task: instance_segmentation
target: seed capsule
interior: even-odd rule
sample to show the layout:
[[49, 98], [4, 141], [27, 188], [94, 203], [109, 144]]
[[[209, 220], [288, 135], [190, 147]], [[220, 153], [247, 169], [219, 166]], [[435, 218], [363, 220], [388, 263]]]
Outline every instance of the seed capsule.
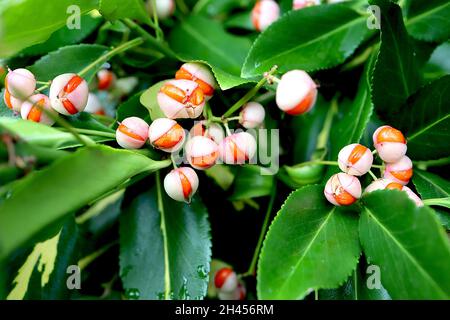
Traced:
[[209, 168], [213, 166], [216, 162], [218, 157], [218, 146], [215, 142], [208, 138], [203, 136], [197, 136], [190, 139], [187, 143], [185, 148], [187, 160], [193, 168], [200, 170], [204, 170]]
[[164, 180], [164, 188], [167, 194], [174, 200], [189, 203], [192, 197], [197, 191], [199, 182], [198, 177], [194, 170], [188, 167], [181, 167], [171, 171], [169, 174], [167, 174]]
[[200, 63], [186, 63], [181, 66], [181, 68], [176, 72], [175, 79], [180, 80], [188, 80], [195, 81], [199, 85], [203, 92], [205, 97], [206, 102], [213, 96], [215, 88], [217, 87], [216, 81], [212, 73], [209, 68], [204, 65]]
[[373, 156], [370, 150], [366, 147], [362, 145], [358, 144], [351, 144], [341, 149], [338, 155], [338, 159], [339, 167], [342, 171], [348, 174], [356, 176], [360, 176], [366, 174], [370, 169], [372, 165], [373, 161]]
[[157, 100], [160, 107], [164, 114], [170, 119], [183, 118], [196, 118], [201, 115], [205, 102], [204, 94], [201, 88], [196, 82], [188, 80], [169, 80], [161, 88], [157, 96]]
[[403, 156], [401, 159], [394, 163], [387, 163], [384, 174], [384, 178], [386, 178], [406, 186], [409, 182], [413, 174], [413, 166], [412, 162], [409, 157]]
[[316, 102], [317, 94], [317, 86], [311, 78], [305, 71], [299, 70], [293, 70], [284, 74], [281, 78], [276, 91], [276, 103], [281, 110], [291, 115], [299, 115], [307, 112], [311, 110]]
[[[157, 0], [155, 1], [156, 11], [157, 15], [159, 19], [165, 19], [171, 16], [175, 11], [176, 6], [175, 5], [175, 1], [173, 0]], [[153, 17], [153, 9], [152, 0], [148, 0], [147, 3], [147, 9], [151, 17]]]
[[78, 75], [72, 73], [68, 73], [57, 76], [52, 82], [50, 89], [50, 98], [52, 107], [59, 113], [67, 116], [76, 114], [84, 110], [87, 104], [89, 92], [88, 85], [86, 81]]
[[56, 115], [55, 111], [51, 107], [49, 98], [43, 94], [37, 94], [30, 97], [25, 101], [23, 103], [21, 109], [21, 117], [24, 119], [39, 123], [45, 124], [50, 126], [54, 124], [55, 121], [42, 110], [44, 109]]
[[240, 117], [239, 121], [243, 127], [249, 129], [258, 127], [264, 122], [265, 114], [265, 110], [263, 106], [259, 103], [255, 102], [248, 102], [243, 108], [241, 112], [240, 113]]
[[409, 198], [415, 202], [417, 206], [423, 206], [423, 203], [421, 199], [409, 188], [408, 187], [396, 182], [389, 179], [383, 178], [384, 179], [379, 179], [373, 182], [369, 185], [368, 185], [364, 191], [364, 193], [369, 193], [378, 190], [382, 190], [386, 189], [391, 190], [396, 189], [402, 191], [403, 191], [407, 194]]
[[352, 204], [358, 200], [361, 196], [361, 185], [358, 179], [351, 175], [344, 173], [339, 173], [334, 175], [327, 181], [324, 192], [325, 196], [329, 202], [337, 206], [347, 206]]
[[196, 122], [196, 124], [191, 128], [190, 133], [190, 137], [200, 136], [204, 136], [211, 139], [213, 141], [218, 144], [221, 143], [225, 136], [224, 132], [222, 128], [219, 124], [215, 123], [213, 123], [207, 124], [207, 122], [202, 120], [203, 121]]
[[224, 139], [219, 146], [219, 155], [223, 162], [227, 164], [243, 164], [253, 158], [256, 152], [256, 141], [254, 137], [250, 134], [246, 132], [240, 132], [229, 136]]
[[237, 301], [240, 300], [244, 300], [246, 296], [246, 290], [245, 285], [239, 282], [236, 289], [232, 292], [231, 293], [219, 291], [218, 296], [219, 300], [233, 300]]
[[317, 5], [321, 4], [320, 3], [320, 0], [294, 0], [293, 3], [293, 9], [296, 10], [302, 9], [306, 7]]
[[36, 88], [36, 80], [34, 76], [31, 72], [26, 69], [20, 68], [21, 69], [10, 70], [7, 75], [5, 79], [5, 87], [8, 92], [15, 98], [24, 100], [33, 94]]
[[93, 114], [101, 115], [105, 115], [105, 111], [99, 99], [96, 94], [90, 93], [89, 94], [88, 100], [85, 110], [84, 108], [84, 112], [87, 112]]
[[374, 132], [373, 137], [373, 142], [376, 149], [379, 155], [382, 160], [388, 163], [395, 162], [399, 160], [406, 154], [407, 149], [406, 140], [402, 132], [390, 126], [381, 126]]
[[238, 286], [238, 281], [236, 273], [231, 268], [225, 267], [216, 272], [214, 279], [214, 283], [216, 288], [221, 292], [228, 293], [233, 293], [236, 289]]
[[97, 86], [98, 90], [107, 90], [111, 88], [114, 84], [116, 80], [116, 78], [115, 74], [111, 71], [107, 69], [101, 69], [97, 74], [97, 79], [98, 83]]
[[179, 150], [182, 146], [184, 142], [185, 138], [185, 132], [183, 128], [174, 120], [165, 118], [161, 118], [153, 121], [149, 129], [149, 139], [152, 146], [163, 151], [168, 152], [174, 152]]
[[256, 30], [262, 32], [275, 21], [279, 18], [280, 13], [280, 9], [278, 5], [275, 1], [271, 0], [260, 0], [256, 2], [251, 14], [253, 26], [254, 26]]
[[149, 126], [145, 121], [137, 117], [130, 117], [123, 120], [119, 125], [116, 131], [116, 138], [117, 142], [122, 148], [129, 149], [138, 149], [142, 147], [145, 143], [148, 137]]
[[11, 95], [9, 91], [6, 88], [4, 91], [4, 101], [8, 108], [9, 108], [16, 112], [20, 112], [23, 101]]

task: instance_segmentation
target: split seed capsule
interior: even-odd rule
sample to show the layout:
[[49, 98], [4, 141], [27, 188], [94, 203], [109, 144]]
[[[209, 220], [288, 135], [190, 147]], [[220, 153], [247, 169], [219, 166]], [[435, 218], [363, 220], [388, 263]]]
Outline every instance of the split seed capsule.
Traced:
[[52, 107], [61, 114], [69, 116], [76, 114], [84, 110], [87, 104], [89, 93], [88, 85], [86, 81], [78, 75], [72, 73], [68, 73], [57, 76], [52, 82], [50, 89], [50, 99]]
[[264, 121], [265, 117], [265, 109], [260, 103], [256, 102], [248, 102], [243, 108], [240, 113], [240, 117], [239, 121], [241, 125], [245, 128], [250, 129], [255, 128], [261, 126]]
[[8, 73], [5, 79], [5, 87], [9, 94], [18, 99], [24, 100], [29, 97], [33, 94], [36, 88], [36, 80], [34, 75], [26, 69], [20, 68], [19, 69], [11, 70]]
[[175, 152], [179, 150], [182, 146], [185, 140], [185, 132], [183, 128], [174, 120], [165, 118], [161, 118], [153, 121], [149, 129], [149, 139], [152, 146], [163, 151], [168, 152]]
[[55, 121], [42, 110], [44, 109], [56, 115], [55, 111], [51, 107], [49, 98], [43, 94], [37, 94], [30, 97], [25, 101], [23, 103], [21, 109], [21, 117], [24, 119], [35, 122], [44, 124], [49, 126], [53, 125]]
[[324, 191], [325, 196], [330, 203], [337, 206], [347, 206], [352, 204], [356, 202], [361, 196], [361, 185], [358, 179], [351, 175], [344, 173], [339, 173], [332, 176], [327, 182]]
[[220, 125], [216, 123], [210, 123], [208, 126], [207, 121], [201, 120], [203, 121], [196, 122], [196, 124], [191, 128], [190, 132], [190, 136], [191, 138], [197, 136], [203, 136], [209, 138], [213, 141], [218, 144], [220, 144], [225, 137], [224, 131]]
[[388, 125], [379, 127], [374, 133], [373, 136], [373, 142], [376, 149], [381, 159], [386, 162], [389, 163], [395, 162], [399, 160], [406, 154], [407, 148], [407, 143], [405, 138], [402, 132]]
[[238, 281], [236, 273], [232, 269], [228, 267], [224, 267], [216, 272], [214, 279], [214, 283], [216, 288], [221, 292], [231, 293], [235, 291], [238, 286]]
[[254, 137], [250, 134], [246, 132], [240, 132], [229, 136], [224, 139], [219, 146], [219, 155], [223, 162], [227, 164], [243, 164], [253, 158], [256, 152], [256, 141]]
[[187, 143], [185, 148], [187, 160], [193, 168], [200, 170], [205, 170], [215, 165], [218, 157], [218, 146], [215, 142], [208, 138], [203, 136], [197, 136], [190, 139]]
[[358, 144], [351, 144], [343, 148], [342, 148], [338, 155], [338, 159], [339, 167], [342, 171], [348, 174], [356, 176], [361, 176], [367, 173], [370, 169], [372, 165], [373, 161], [373, 156], [371, 151], [366, 147], [362, 145]]
[[383, 178], [375, 181], [368, 185], [364, 191], [364, 193], [369, 193], [378, 190], [394, 190], [394, 189], [398, 190], [403, 191], [407, 194], [409, 198], [415, 202], [417, 206], [423, 206], [423, 203], [421, 199], [408, 187], [396, 182], [389, 179]]
[[11, 109], [16, 112], [20, 112], [23, 101], [11, 95], [9, 91], [6, 88], [4, 91], [4, 101], [6, 105], [9, 109]]
[[122, 148], [129, 149], [138, 149], [142, 147], [145, 143], [148, 137], [149, 126], [145, 121], [137, 117], [130, 117], [123, 120], [119, 125], [116, 131], [116, 138], [117, 142]]
[[166, 192], [173, 200], [183, 202], [189, 203], [192, 197], [196, 192], [198, 188], [199, 181], [196, 172], [192, 169], [188, 167], [181, 167], [173, 170], [168, 174], [166, 176], [164, 180], [164, 188]]
[[184, 63], [181, 67], [176, 73], [175, 78], [177, 80], [188, 80], [195, 81], [199, 85], [203, 92], [205, 97], [206, 101], [213, 97], [214, 91], [217, 86], [216, 81], [212, 73], [209, 68], [204, 65], [200, 63]]
[[261, 32], [263, 31], [279, 18], [280, 14], [280, 9], [278, 5], [275, 1], [271, 0], [258, 0], [252, 10], [251, 16], [253, 25], [257, 31]]
[[387, 163], [384, 174], [384, 178], [389, 179], [395, 182], [399, 183], [406, 186], [409, 182], [413, 174], [413, 166], [412, 162], [409, 157], [403, 156], [401, 159], [394, 163]]

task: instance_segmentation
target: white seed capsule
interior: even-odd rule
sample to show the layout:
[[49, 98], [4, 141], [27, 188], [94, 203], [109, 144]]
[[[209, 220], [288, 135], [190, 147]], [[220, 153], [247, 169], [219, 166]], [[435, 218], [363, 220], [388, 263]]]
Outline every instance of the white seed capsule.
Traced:
[[220, 292], [227, 293], [232, 293], [237, 289], [238, 285], [238, 279], [236, 274], [232, 269], [228, 267], [224, 267], [217, 271], [214, 277], [214, 282], [215, 286]]
[[179, 150], [182, 146], [185, 140], [186, 135], [184, 129], [174, 120], [165, 118], [161, 118], [153, 121], [150, 126], [148, 135], [151, 145], [156, 148], [166, 152], [175, 152]]
[[5, 79], [5, 87], [8, 92], [13, 96], [18, 99], [24, 100], [33, 94], [36, 88], [36, 80], [34, 76], [31, 72], [26, 69], [20, 68], [21, 69], [10, 70], [7, 75]]
[[130, 117], [123, 120], [120, 124], [116, 131], [116, 139], [118, 144], [122, 147], [126, 149], [138, 149], [142, 147], [145, 143], [148, 137], [149, 126], [145, 121], [137, 117]]
[[192, 197], [197, 191], [199, 182], [198, 177], [194, 170], [188, 167], [181, 167], [171, 171], [169, 174], [167, 174], [164, 180], [164, 188], [167, 194], [173, 199], [177, 201], [189, 203]]
[[271, 0], [260, 0], [256, 2], [251, 14], [253, 26], [254, 26], [256, 30], [262, 32], [275, 21], [279, 19], [280, 13], [280, 9], [278, 5], [275, 1]]
[[195, 81], [199, 85], [203, 92], [205, 97], [206, 102], [213, 96], [215, 88], [217, 87], [217, 83], [210, 69], [203, 64], [191, 62], [183, 64], [180, 69], [176, 72], [175, 79], [180, 80], [188, 80]]
[[88, 100], [87, 104], [84, 110], [84, 112], [87, 112], [93, 114], [101, 115], [105, 115], [105, 111], [99, 99], [96, 94], [92, 93], [89, 93]]
[[9, 108], [16, 112], [20, 112], [23, 101], [11, 95], [9, 91], [6, 88], [4, 91], [4, 101], [8, 108]]
[[205, 170], [211, 167], [216, 163], [218, 156], [218, 146], [215, 142], [208, 138], [203, 136], [196, 136], [190, 139], [189, 139], [185, 147], [186, 155], [188, 161], [193, 168], [200, 170]]
[[205, 102], [204, 94], [201, 88], [196, 82], [188, 80], [168, 80], [161, 88], [157, 96], [157, 100], [160, 107], [168, 119], [185, 118], [191, 118], [195, 119], [201, 115]]
[[246, 290], [245, 286], [241, 283], [238, 283], [237, 288], [232, 292], [231, 293], [227, 292], [219, 291], [218, 296], [219, 300], [226, 300], [233, 301], [244, 300], [246, 296]]
[[400, 183], [393, 181], [389, 179], [383, 178], [384, 179], [379, 179], [373, 182], [369, 185], [365, 189], [364, 193], [369, 193], [378, 190], [386, 190], [384, 189], [391, 190], [396, 189], [405, 192], [411, 200], [413, 200], [417, 206], [423, 206], [423, 202], [422, 201], [411, 189], [406, 186], [405, 186]]
[[84, 110], [87, 104], [89, 92], [88, 85], [86, 81], [78, 75], [72, 73], [68, 73], [57, 76], [52, 82], [50, 89], [50, 98], [52, 107], [59, 113], [67, 116], [76, 114]]
[[374, 132], [373, 137], [373, 142], [378, 154], [382, 160], [388, 163], [395, 162], [399, 160], [406, 154], [407, 149], [406, 140], [402, 132], [390, 126], [381, 126]]
[[[165, 19], [171, 16], [175, 11], [176, 6], [175, 4], [175, 0], [155, 0], [156, 12], [157, 15], [159, 19]], [[153, 9], [152, 0], [148, 0], [146, 6], [149, 13], [152, 18], [153, 16]]]
[[248, 161], [252, 159], [256, 152], [256, 141], [254, 137], [250, 134], [246, 132], [240, 132], [229, 136], [224, 139], [219, 146], [219, 155], [223, 162], [227, 164], [243, 164]]
[[296, 10], [302, 9], [306, 7], [318, 5], [320, 5], [320, 0], [293, 0], [293, 9]]
[[344, 173], [339, 173], [332, 176], [327, 182], [324, 190], [324, 194], [328, 201], [334, 205], [339, 206], [347, 206], [352, 204], [358, 200], [361, 196], [361, 185], [358, 179], [351, 175]]
[[291, 115], [299, 115], [307, 112], [311, 110], [315, 104], [317, 97], [317, 86], [309, 75], [305, 71], [299, 70], [293, 70], [284, 74], [278, 84], [276, 91], [276, 103], [281, 110]]
[[239, 121], [241, 125], [245, 128], [249, 129], [258, 127], [264, 122], [265, 116], [265, 109], [260, 103], [256, 102], [248, 102], [243, 108], [240, 113], [240, 117]]
[[213, 123], [207, 124], [207, 121], [201, 120], [203, 121], [196, 122], [196, 124], [191, 128], [190, 133], [190, 137], [200, 136], [204, 136], [211, 139], [213, 141], [218, 144], [220, 144], [225, 137], [224, 131], [220, 125], [216, 123]]
[[341, 149], [338, 155], [338, 159], [339, 167], [342, 171], [348, 174], [356, 176], [361, 176], [367, 173], [370, 169], [372, 165], [373, 161], [373, 156], [371, 151], [366, 147], [362, 145], [358, 144], [350, 144]]
[[45, 124], [50, 126], [54, 124], [55, 120], [46, 114], [43, 110], [44, 109], [52, 113], [56, 116], [57, 115], [51, 107], [49, 98], [43, 94], [38, 94], [30, 96], [26, 101], [24, 101], [21, 107], [21, 117], [24, 119], [39, 123]]
[[107, 69], [101, 69], [97, 74], [97, 82], [98, 80], [97, 86], [98, 90], [107, 90], [109, 89], [115, 84], [116, 78], [115, 74], [111, 71]]
[[399, 183], [406, 186], [409, 182], [413, 174], [413, 166], [412, 162], [409, 157], [404, 156], [394, 163], [387, 163], [384, 174], [384, 178], [389, 179], [395, 182]]

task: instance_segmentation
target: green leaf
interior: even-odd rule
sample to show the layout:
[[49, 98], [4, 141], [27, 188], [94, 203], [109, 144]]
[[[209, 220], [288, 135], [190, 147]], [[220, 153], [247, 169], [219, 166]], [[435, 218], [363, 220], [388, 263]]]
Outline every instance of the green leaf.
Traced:
[[450, 42], [445, 42], [437, 48], [432, 54], [428, 62], [424, 68], [424, 76], [426, 79], [433, 80], [441, 77], [447, 75], [445, 74], [450, 74], [450, 59], [447, 58], [450, 56]]
[[120, 262], [121, 278], [126, 292], [139, 292], [139, 299], [202, 299], [206, 294], [211, 253], [210, 229], [206, 209], [198, 198], [194, 198], [190, 205], [173, 201], [164, 194], [160, 194], [162, 209], [158, 204], [158, 192], [154, 186], [151, 191], [139, 195], [120, 218]]
[[386, 0], [375, 0], [370, 3], [381, 7], [381, 45], [373, 74], [372, 89], [372, 99], [378, 113], [385, 116], [389, 116], [396, 113], [405, 102], [408, 97], [417, 89], [420, 83], [420, 76], [412, 43], [406, 31], [399, 6]]
[[409, 199], [405, 193], [397, 190], [383, 190], [370, 193], [363, 198], [364, 206], [360, 221], [360, 238], [364, 251], [370, 262], [376, 264], [380, 267], [383, 284], [393, 299], [448, 299], [450, 295], [450, 275], [448, 271], [450, 267], [450, 245], [447, 237], [434, 215], [432, 209], [425, 207], [418, 207]]
[[141, 94], [140, 101], [141, 104], [145, 106], [150, 114], [150, 117], [152, 121], [159, 118], [165, 118], [165, 116], [162, 110], [161, 110], [157, 101], [157, 95], [159, 91], [164, 84], [167, 80], [163, 81], [161, 81], [155, 84]]
[[[0, 5], [0, 57], [7, 57], [27, 47], [47, 40], [53, 32], [65, 26], [67, 22], [73, 23], [74, 15], [73, 6], [75, 1], [71, 0], [62, 0], [54, 1], [51, 5], [45, 4], [40, 0], [25, 0], [21, 1], [3, 1]], [[82, 15], [97, 7], [97, 0], [80, 0], [75, 3]]]
[[425, 86], [409, 98], [405, 106], [401, 109], [401, 113], [397, 119], [396, 127], [403, 131], [406, 135], [408, 143], [408, 155], [415, 160], [426, 160], [443, 158], [450, 156], [450, 109], [447, 104], [450, 99], [450, 75], [447, 75]]
[[100, 24], [104, 20], [100, 17], [96, 16], [92, 15], [85, 15], [80, 17], [80, 25], [83, 26], [79, 29], [70, 29], [65, 26], [59, 29], [52, 34], [45, 42], [34, 45], [26, 48], [17, 54], [20, 56], [33, 56], [46, 54], [46, 53], [57, 50], [62, 47], [79, 43], [91, 34]]
[[134, 95], [126, 101], [120, 104], [117, 108], [117, 112], [116, 117], [117, 121], [121, 121], [128, 117], [134, 116], [139, 117], [145, 120], [149, 117], [149, 111], [144, 107], [140, 101], [142, 93], [143, 92], [139, 92]]
[[240, 71], [251, 45], [249, 40], [242, 37], [238, 37], [226, 32], [223, 28], [220, 23], [200, 16], [190, 16], [179, 25], [173, 29], [169, 37], [169, 42], [171, 47], [180, 57], [183, 61], [197, 61], [206, 63], [210, 66], [222, 90], [228, 89], [250, 81], [240, 78]]
[[[418, 192], [423, 200], [432, 199], [436, 199], [450, 197], [450, 182], [434, 174], [421, 170], [415, 169], [413, 178], [413, 182]], [[441, 223], [450, 231], [450, 211], [440, 208], [436, 208], [435, 210]]]
[[340, 150], [345, 146], [352, 143], [356, 143], [360, 141], [364, 133], [366, 127], [369, 121], [373, 111], [373, 106], [370, 93], [370, 87], [371, 77], [376, 56], [376, 52], [371, 55], [366, 64], [365, 69], [358, 86], [358, 92], [356, 97], [352, 104], [347, 104], [340, 108], [338, 114], [334, 120], [335, 122], [331, 130], [330, 137], [330, 149], [329, 151], [330, 159], [336, 160]]
[[0, 260], [8, 255], [15, 249], [24, 244], [46, 227], [56, 222], [69, 213], [79, 209], [139, 173], [155, 171], [169, 165], [169, 161], [155, 161], [133, 152], [124, 150], [117, 150], [103, 146], [95, 146], [81, 149], [75, 153], [56, 162], [45, 169], [28, 176], [21, 180], [19, 184], [13, 189], [10, 197], [0, 204]]
[[[64, 132], [52, 127], [26, 120], [0, 117], [0, 127], [8, 132], [16, 135], [29, 144], [44, 147], [59, 149], [66, 149], [80, 146], [80, 142], [74, 138], [72, 134], [68, 132]], [[92, 140], [99, 142], [112, 140], [111, 138], [99, 137], [91, 137]], [[89, 137], [82, 135], [80, 135], [86, 139]]]
[[278, 213], [267, 234], [260, 257], [258, 268], [257, 287], [259, 299], [301, 299], [314, 289], [325, 288], [334, 288], [343, 283], [355, 268], [360, 254], [360, 249], [358, 237], [358, 222], [356, 213], [347, 208], [335, 207], [329, 204], [323, 194], [323, 186], [314, 185], [302, 188], [292, 193]]
[[142, 22], [147, 23], [151, 23], [149, 14], [146, 10], [143, 0], [100, 0], [99, 4], [99, 8], [100, 12], [106, 19], [110, 20], [125, 19], [125, 18], [136, 19]]
[[420, 0], [408, 0], [407, 5], [407, 17], [406, 26], [409, 33], [414, 37], [421, 40], [432, 41], [442, 41], [447, 40], [450, 36], [450, 3], [446, 0], [430, 0], [426, 1]]
[[234, 189], [232, 194], [229, 199], [233, 201], [246, 199], [265, 196], [270, 195], [274, 181], [274, 177], [269, 170], [263, 167], [255, 165], [244, 165], [238, 169], [235, 175], [234, 184]]
[[248, 55], [242, 70], [242, 76], [246, 78], [259, 76], [271, 69], [274, 65], [278, 65], [281, 73], [294, 69], [302, 69], [308, 71], [330, 68], [344, 62], [346, 58], [350, 56], [370, 32], [366, 25], [366, 17], [342, 5], [335, 5], [331, 6], [316, 6], [305, 8], [301, 10], [291, 11], [284, 15], [260, 35], [254, 43]]
[[[77, 73], [103, 55], [108, 51], [108, 48], [104, 46], [91, 44], [78, 44], [64, 47], [52, 52], [36, 61], [33, 65], [28, 68], [39, 81], [48, 81], [63, 73]], [[90, 81], [101, 67], [102, 64], [98, 64], [95, 68], [91, 69], [84, 77], [87, 81]]]

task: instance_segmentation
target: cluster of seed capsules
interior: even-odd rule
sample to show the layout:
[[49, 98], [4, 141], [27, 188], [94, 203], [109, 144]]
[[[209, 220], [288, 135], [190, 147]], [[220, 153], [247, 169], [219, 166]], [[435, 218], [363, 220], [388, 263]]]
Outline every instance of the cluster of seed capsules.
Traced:
[[218, 298], [221, 300], [244, 300], [246, 296], [246, 291], [245, 284], [239, 279], [237, 275], [231, 267], [225, 267], [220, 269], [215, 273], [214, 280], [214, 285], [218, 292]]
[[[395, 189], [403, 191], [419, 206], [423, 205], [422, 201], [407, 185], [413, 174], [413, 164], [409, 157], [406, 156], [407, 146], [407, 142], [402, 132], [390, 126], [385, 125], [378, 128], [373, 135], [373, 141], [376, 152], [381, 159], [385, 162], [384, 169], [383, 178], [377, 179], [367, 186], [364, 192], [367, 193], [377, 190], [390, 189]], [[360, 182], [357, 177], [366, 174], [372, 166], [373, 160], [373, 154], [370, 149], [360, 144], [351, 144], [342, 148], [338, 155], [338, 161], [339, 167], [343, 172], [333, 175], [326, 184], [324, 191], [325, 196], [329, 202], [337, 206], [347, 206], [352, 204], [358, 200], [361, 196], [362, 190]]]
[[[101, 106], [101, 103], [95, 95], [89, 92], [89, 88], [87, 83], [83, 78], [76, 74], [72, 73], [61, 74], [51, 81], [49, 96], [41, 93], [36, 93], [36, 84], [37, 82], [33, 73], [26, 69], [20, 68], [13, 70], [9, 70], [5, 80], [4, 103], [15, 112], [19, 113], [23, 119], [51, 126], [55, 123], [55, 118], [58, 113], [66, 116], [73, 115], [83, 111], [95, 114], [104, 114], [104, 110]], [[114, 82], [115, 76], [111, 71], [105, 69], [100, 71], [97, 76], [98, 90], [106, 90], [111, 87]]]

